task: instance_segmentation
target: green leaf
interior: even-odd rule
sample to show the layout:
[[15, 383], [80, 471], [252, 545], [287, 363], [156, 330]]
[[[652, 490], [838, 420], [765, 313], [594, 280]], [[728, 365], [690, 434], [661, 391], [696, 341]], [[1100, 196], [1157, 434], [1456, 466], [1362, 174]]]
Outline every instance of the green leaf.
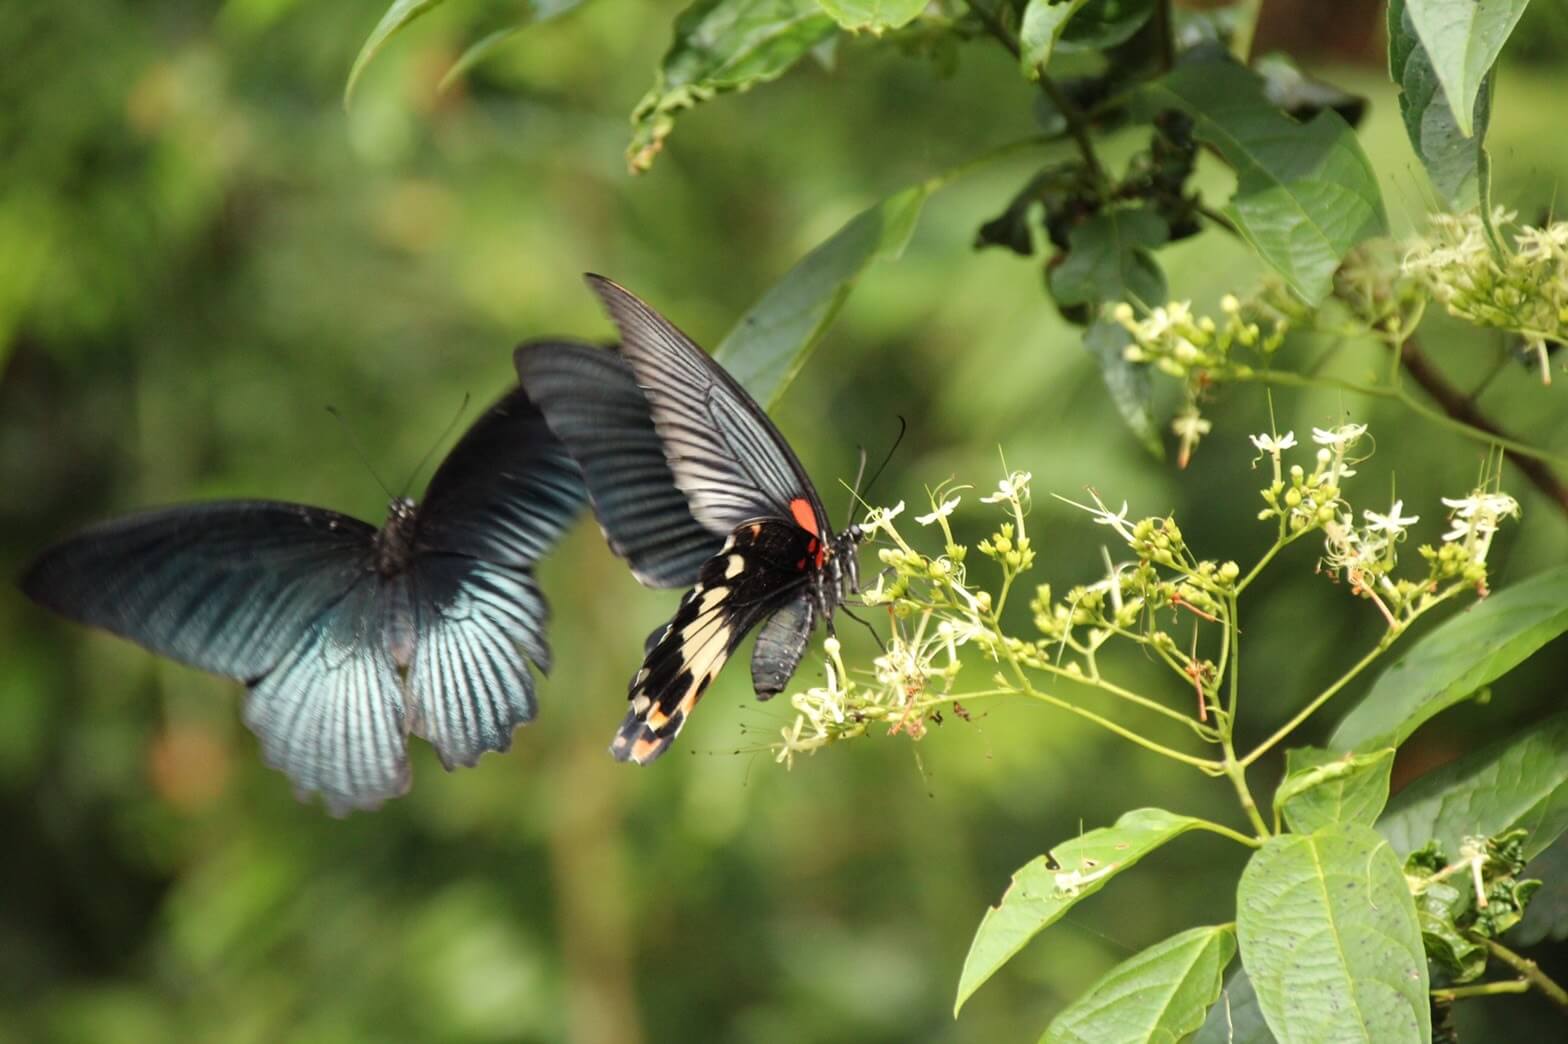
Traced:
[[1130, 333], [1119, 324], [1106, 319], [1098, 319], [1085, 330], [1083, 344], [1098, 363], [1103, 381], [1122, 420], [1145, 448], [1158, 459], [1165, 459], [1165, 447], [1152, 410], [1153, 385], [1149, 367], [1128, 361], [1124, 353], [1131, 340]]
[[1394, 749], [1384, 749], [1365, 754], [1337, 754], [1316, 748], [1299, 748], [1287, 751], [1287, 774], [1274, 795], [1275, 814], [1283, 816], [1293, 832], [1303, 834], [1337, 824], [1373, 826], [1388, 800]]
[[897, 257], [911, 237], [924, 203], [937, 184], [933, 181], [902, 191], [861, 212], [803, 258], [750, 309], [739, 320], [715, 351], [715, 356], [760, 403], [772, 405], [796, 375], [868, 266], [877, 259]]
[[1131, 302], [1141, 312], [1167, 301], [1166, 279], [1151, 251], [1169, 239], [1169, 227], [1150, 207], [1106, 209], [1070, 230], [1067, 258], [1050, 273], [1050, 288], [1059, 306], [1089, 305], [1097, 309], [1102, 303]]
[[628, 161], [633, 173], [648, 170], [673, 127], [677, 114], [724, 92], [747, 90], [756, 84], [776, 79], [836, 30], [836, 24], [815, 0], [696, 0], [676, 18], [673, 40], [663, 59], [654, 85], [632, 113], [633, 137], [628, 149]]
[[1509, 945], [1532, 946], [1548, 939], [1558, 942], [1568, 938], [1568, 835], [1563, 835], [1536, 855], [1522, 872], [1524, 877], [1541, 880], [1543, 884], [1526, 909], [1524, 919], [1509, 936]]
[[1061, 53], [1099, 52], [1127, 41], [1147, 22], [1154, 12], [1156, 3], [1165, 0], [1088, 0], [1066, 27], [1056, 42], [1054, 50]]
[[1028, 78], [1036, 80], [1049, 61], [1053, 50], [1070, 20], [1088, 0], [1029, 0], [1019, 28], [1020, 62], [1023, 73]]
[[821, 7], [843, 28], [853, 31], [868, 30], [874, 35], [879, 35], [886, 30], [900, 28], [915, 19], [927, 5], [928, 0], [819, 0]]
[[1053, 923], [1080, 901], [1100, 890], [1110, 879], [1168, 841], [1200, 825], [1199, 820], [1151, 808], [1128, 811], [1111, 827], [1097, 829], [1059, 845], [1047, 856], [1037, 857], [1014, 874], [1012, 883], [997, 906], [987, 911], [980, 924], [962, 969], [954, 1011], [955, 1015], [970, 996], [1037, 934]]
[[1101, 1044], [1108, 1041], [1179, 1041], [1202, 1025], [1206, 1011], [1220, 994], [1224, 971], [1237, 949], [1233, 925], [1194, 928], [1165, 940], [1120, 963], [1054, 1019], [1041, 1039], [1042, 1044]]
[[1391, 0], [1388, 10], [1389, 60], [1391, 78], [1400, 91], [1399, 103], [1407, 135], [1438, 193], [1453, 207], [1460, 210], [1489, 209], [1489, 157], [1483, 143], [1489, 119], [1493, 74], [1485, 75], [1475, 95], [1470, 135], [1460, 128], [1428, 54], [1418, 36], [1405, 0]]
[[1505, 42], [1527, 6], [1529, 0], [1405, 0], [1407, 11], [1446, 96], [1457, 128], [1462, 135], [1471, 136], [1473, 129], [1473, 117], [1478, 95]]
[[527, 5], [528, 13], [513, 24], [488, 33], [467, 48], [444, 74], [437, 89], [443, 92], [501, 46], [531, 26], [551, 20], [579, 7], [584, 0], [532, 0]]
[[1154, 111], [1176, 107], [1194, 118], [1196, 137], [1216, 149], [1237, 174], [1237, 188], [1226, 211], [1249, 242], [1306, 302], [1316, 304], [1329, 293], [1335, 269], [1351, 247], [1386, 230], [1386, 218], [1375, 175], [1350, 126], [1336, 113], [1326, 110], [1306, 124], [1295, 123], [1266, 101], [1259, 77], [1231, 61], [1215, 61], [1186, 63], [1141, 91], [1140, 103], [1150, 118]]
[[1443, 624], [1424, 637], [1381, 674], [1361, 702], [1347, 714], [1327, 743], [1331, 750], [1364, 750], [1400, 745], [1423, 723], [1499, 678], [1568, 629], [1568, 566], [1553, 569], [1493, 594]]
[[1238, 887], [1238, 933], [1242, 956], [1269, 1028], [1281, 1042], [1431, 1042], [1427, 968], [1415, 907], [1398, 858], [1386, 840], [1365, 826], [1332, 826], [1308, 835], [1277, 835], [1250, 859]]
[[1468, 835], [1494, 836], [1515, 828], [1525, 828], [1524, 858], [1533, 858], [1568, 828], [1568, 712], [1562, 712], [1520, 734], [1473, 753], [1420, 777], [1396, 796], [1376, 827], [1403, 857], [1434, 839], [1447, 853], [1457, 852]]
[[1249, 977], [1244, 967], [1239, 967], [1226, 979], [1220, 998], [1211, 1008], [1202, 1026], [1189, 1044], [1276, 1044], [1276, 1040], [1265, 1022]]
[[344, 88], [343, 101], [345, 109], [349, 106], [357, 83], [364, 70], [390, 39], [394, 35], [418, 18], [439, 6], [445, 0], [394, 0], [361, 47], [352, 65]]

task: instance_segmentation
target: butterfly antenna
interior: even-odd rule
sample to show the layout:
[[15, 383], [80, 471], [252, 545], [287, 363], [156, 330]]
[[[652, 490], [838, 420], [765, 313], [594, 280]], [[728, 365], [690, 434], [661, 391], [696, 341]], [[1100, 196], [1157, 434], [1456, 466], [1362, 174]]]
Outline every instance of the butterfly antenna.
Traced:
[[850, 498], [846, 512], [846, 517], [852, 518], [855, 510], [855, 505], [859, 497], [862, 480], [864, 476], [867, 462], [867, 452], [864, 446], [858, 446], [859, 462], [855, 483], [850, 492]]
[[908, 429], [907, 419], [902, 415], [898, 415], [900, 427], [899, 432], [881, 463], [866, 484], [865, 491], [867, 493], [884, 471], [896, 451], [899, 447]]
[[843, 605], [838, 608], [847, 616], [868, 630], [884, 656], [888, 653], [887, 647], [873, 626], [867, 621], [859, 617]]
[[362, 463], [385, 494], [389, 500], [395, 499], [387, 485], [376, 470], [358, 437], [356, 433], [339, 411], [333, 405], [326, 405], [326, 411], [339, 422], [345, 433], [350, 445], [359, 457]]
[[470, 395], [465, 392], [462, 401], [454, 415], [438, 439], [433, 442], [411, 474], [405, 484], [400, 496], [406, 496], [414, 481], [425, 468], [437, 451], [447, 440], [455, 429], [471, 401]]
[[840, 484], [851, 491], [851, 513], [853, 513], [853, 505], [858, 501], [861, 505], [869, 510], [872, 506], [862, 494], [869, 491], [871, 487], [884, 471], [907, 431], [907, 420], [899, 414], [900, 431], [886, 455], [870, 479], [861, 487], [860, 476], [864, 474], [865, 450], [861, 449], [861, 465], [854, 487], [840, 480]]

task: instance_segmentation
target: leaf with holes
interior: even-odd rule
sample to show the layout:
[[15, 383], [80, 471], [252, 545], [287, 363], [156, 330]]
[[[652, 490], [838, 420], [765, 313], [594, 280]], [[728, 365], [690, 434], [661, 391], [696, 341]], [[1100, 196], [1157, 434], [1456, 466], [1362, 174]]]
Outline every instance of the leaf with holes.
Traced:
[[1529, 831], [1522, 849], [1527, 860], [1540, 853], [1568, 828], [1568, 712], [1561, 712], [1519, 735], [1494, 744], [1422, 776], [1398, 794], [1376, 826], [1402, 857], [1434, 840], [1447, 852], [1457, 852], [1466, 836], [1494, 836], [1519, 827]]
[[1038, 857], [1017, 871], [998, 905], [988, 910], [982, 919], [961, 972], [954, 1015], [970, 996], [1036, 935], [1051, 925], [1081, 900], [1099, 891], [1110, 879], [1168, 841], [1201, 825], [1199, 820], [1148, 807], [1126, 813], [1111, 827], [1097, 829], [1058, 845], [1046, 856]]
[[1400, 745], [1423, 723], [1499, 678], [1568, 629], [1568, 565], [1548, 571], [1493, 594], [1433, 630], [1384, 671], [1358, 705], [1348, 713], [1327, 743], [1334, 750], [1366, 750]]
[[1386, 231], [1387, 223], [1375, 175], [1351, 128], [1331, 109], [1305, 124], [1295, 123], [1267, 101], [1259, 77], [1229, 60], [1188, 62], [1142, 90], [1139, 103], [1147, 119], [1163, 109], [1181, 109], [1193, 118], [1195, 136], [1215, 149], [1237, 174], [1236, 192], [1225, 210], [1244, 237], [1307, 303], [1316, 304], [1330, 292], [1334, 273], [1344, 256], [1355, 244]]
[[1293, 832], [1303, 834], [1334, 824], [1373, 825], [1387, 803], [1394, 752], [1391, 748], [1363, 754], [1339, 754], [1315, 748], [1297, 748], [1287, 752], [1287, 773], [1277, 789], [1274, 798], [1275, 814], [1283, 816]]
[[1150, 947], [1117, 965], [1054, 1019], [1041, 1039], [1041, 1044], [1099, 1044], [1109, 1041], [1177, 1042], [1201, 1026], [1207, 1010], [1220, 994], [1225, 969], [1235, 954], [1236, 944], [1233, 925], [1192, 928]]
[[1307, 835], [1277, 835], [1250, 859], [1238, 886], [1238, 935], [1243, 959], [1270, 1030], [1284, 1044], [1328, 1041], [1388, 1044], [1431, 1044], [1427, 965], [1415, 908], [1398, 859], [1388, 842], [1366, 826], [1332, 826]]

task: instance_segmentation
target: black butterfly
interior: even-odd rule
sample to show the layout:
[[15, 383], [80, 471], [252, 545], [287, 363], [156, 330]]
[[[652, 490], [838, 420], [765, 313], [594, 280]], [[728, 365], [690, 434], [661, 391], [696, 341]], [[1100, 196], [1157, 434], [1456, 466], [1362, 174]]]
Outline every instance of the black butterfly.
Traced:
[[122, 636], [155, 652], [247, 684], [244, 721], [259, 737], [264, 760], [291, 777], [301, 797], [320, 791], [331, 813], [373, 808], [410, 785], [405, 736], [411, 732], [432, 742], [445, 766], [473, 765], [484, 751], [508, 749], [514, 727], [533, 718], [537, 705], [527, 660], [548, 671], [547, 608], [530, 570], [578, 513], [586, 496], [579, 471], [521, 388], [499, 400], [470, 428], [433, 475], [422, 507], [405, 497], [395, 498], [382, 529], [322, 508], [267, 501], [221, 501], [137, 514], [88, 529], [42, 553], [21, 580], [28, 597], [68, 617]]
[[833, 611], [859, 585], [855, 548], [862, 534], [856, 525], [836, 536], [806, 472], [765, 412], [720, 365], [654, 310], [611, 280], [588, 276], [622, 334], [618, 351], [556, 342], [525, 345], [515, 355], [520, 379], [583, 471], [591, 500], [613, 550], [627, 559], [639, 580], [653, 588], [692, 585], [670, 622], [650, 635], [643, 664], [629, 686], [630, 709], [610, 749], [617, 758], [645, 764], [667, 750], [704, 691], [750, 629], [762, 624], [752, 658], [753, 686], [760, 700], [780, 692], [795, 670], [819, 618], [831, 628]]

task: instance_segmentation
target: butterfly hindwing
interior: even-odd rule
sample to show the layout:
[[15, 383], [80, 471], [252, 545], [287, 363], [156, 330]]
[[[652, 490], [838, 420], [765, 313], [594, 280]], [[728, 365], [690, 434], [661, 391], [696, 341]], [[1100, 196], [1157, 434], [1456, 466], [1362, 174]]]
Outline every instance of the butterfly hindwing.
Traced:
[[704, 565], [696, 583], [645, 658], [628, 691], [629, 712], [610, 748], [615, 757], [646, 765], [670, 746], [694, 707], [746, 634], [760, 621], [806, 594], [813, 537], [791, 522], [761, 519], [738, 527], [720, 551]]
[[533, 719], [537, 702], [528, 660], [548, 671], [550, 657], [543, 632], [548, 610], [536, 584], [527, 572], [451, 556], [431, 556], [416, 563], [409, 577], [417, 639], [407, 671], [410, 731], [432, 743], [446, 768], [475, 765], [482, 753], [509, 749], [514, 728]]
[[676, 484], [649, 411], [649, 404], [628, 363], [615, 351], [569, 342], [538, 342], [521, 346], [513, 355], [519, 378], [583, 472], [595, 512], [612, 551], [626, 560], [640, 583], [659, 589], [693, 584], [701, 566], [722, 545], [724, 534], [716, 534], [694, 519], [685, 496]]

